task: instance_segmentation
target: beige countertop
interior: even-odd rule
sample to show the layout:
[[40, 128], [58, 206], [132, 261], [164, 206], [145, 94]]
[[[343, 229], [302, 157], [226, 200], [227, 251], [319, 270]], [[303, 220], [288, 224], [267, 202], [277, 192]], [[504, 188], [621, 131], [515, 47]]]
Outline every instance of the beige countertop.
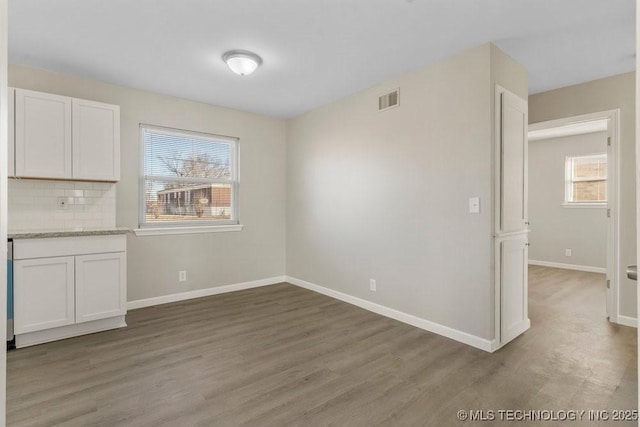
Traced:
[[23, 239], [46, 238], [66, 237], [87, 236], [115, 235], [120, 234], [126, 234], [131, 231], [129, 228], [117, 227], [111, 228], [87, 229], [77, 228], [79, 229], [58, 230], [22, 230], [10, 231], [8, 234], [8, 238], [13, 239]]

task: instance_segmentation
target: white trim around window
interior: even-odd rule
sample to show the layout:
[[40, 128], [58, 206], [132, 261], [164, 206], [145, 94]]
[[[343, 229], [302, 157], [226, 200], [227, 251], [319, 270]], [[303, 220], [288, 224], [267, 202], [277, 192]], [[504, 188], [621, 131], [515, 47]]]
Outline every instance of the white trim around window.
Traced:
[[136, 235], [183, 234], [234, 231], [241, 231], [243, 226], [239, 224], [238, 205], [239, 175], [238, 171], [239, 145], [238, 138], [148, 125], [140, 123], [140, 170], [139, 193], [139, 228], [135, 230]]
[[[607, 175], [606, 170], [607, 160], [607, 152], [594, 154], [584, 155], [566, 156], [565, 161], [565, 199], [563, 205], [565, 207], [580, 207], [584, 208], [595, 207], [607, 207]], [[574, 184], [579, 183], [589, 183], [604, 182], [604, 199], [598, 200], [575, 200], [574, 193]], [[576, 176], [576, 167], [583, 162], [598, 163], [598, 175], [590, 176]], [[599, 171], [601, 164], [605, 165], [604, 172]]]
[[589, 209], [590, 208], [607, 208], [608, 205], [607, 202], [603, 202], [583, 203], [576, 202], [566, 203], [566, 202], [561, 205], [565, 208], [578, 208], [580, 209], [585, 208]]
[[216, 226], [205, 226], [171, 227], [149, 228], [141, 228], [133, 230], [136, 236], [150, 236], [165, 235], [188, 234], [213, 233], [214, 232], [228, 232], [241, 231], [244, 226], [242, 225], [220, 225]]

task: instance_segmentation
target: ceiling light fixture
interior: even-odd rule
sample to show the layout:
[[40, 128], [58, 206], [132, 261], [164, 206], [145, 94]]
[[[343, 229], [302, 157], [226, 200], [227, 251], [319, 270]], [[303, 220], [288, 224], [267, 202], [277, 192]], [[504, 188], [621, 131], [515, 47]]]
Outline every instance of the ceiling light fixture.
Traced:
[[232, 50], [223, 54], [222, 58], [233, 72], [241, 76], [248, 75], [254, 72], [262, 62], [262, 59], [254, 53], [248, 51], [238, 50]]

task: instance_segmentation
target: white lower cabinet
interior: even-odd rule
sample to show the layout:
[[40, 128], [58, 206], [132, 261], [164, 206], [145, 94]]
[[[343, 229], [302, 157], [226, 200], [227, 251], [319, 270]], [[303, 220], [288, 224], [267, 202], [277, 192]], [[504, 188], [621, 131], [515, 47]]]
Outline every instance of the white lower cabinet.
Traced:
[[14, 261], [14, 308], [15, 312], [14, 325], [15, 334], [19, 334], [68, 325], [75, 323], [74, 297], [74, 256], [19, 260]]
[[49, 341], [126, 326], [124, 319], [126, 312], [126, 236], [122, 235], [103, 236], [27, 239], [14, 240], [14, 322], [17, 348]]
[[102, 254], [75, 256], [75, 290], [76, 304], [75, 321], [79, 323], [117, 316], [125, 314], [126, 292], [123, 286], [126, 282], [126, 257], [124, 253], [108, 253]]

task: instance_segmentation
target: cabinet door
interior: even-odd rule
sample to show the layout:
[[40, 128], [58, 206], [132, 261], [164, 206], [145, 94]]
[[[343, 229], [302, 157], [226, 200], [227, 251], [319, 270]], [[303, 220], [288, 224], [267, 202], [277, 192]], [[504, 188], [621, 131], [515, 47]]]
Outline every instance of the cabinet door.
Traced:
[[498, 180], [499, 186], [496, 190], [499, 195], [496, 199], [498, 203], [496, 227], [498, 234], [503, 233], [523, 231], [527, 228], [527, 217], [528, 213], [527, 200], [527, 162], [528, 140], [527, 130], [528, 126], [528, 107], [527, 102], [508, 91], [498, 86], [496, 90], [496, 114], [498, 118], [496, 131], [498, 140], [497, 152], [499, 156], [497, 160], [498, 166]]
[[8, 99], [7, 103], [8, 107], [8, 177], [15, 177], [15, 88], [9, 88], [8, 93]]
[[529, 327], [528, 310], [528, 277], [528, 253], [527, 238], [524, 236], [503, 240], [500, 244], [499, 264], [500, 302], [500, 343], [505, 344], [524, 332]]
[[126, 314], [126, 257], [124, 252], [76, 256], [76, 322], [79, 323], [122, 315]]
[[118, 181], [120, 174], [120, 114], [118, 106], [91, 101], [77, 99], [73, 99], [73, 179], [79, 179], [109, 181]]
[[74, 292], [74, 257], [60, 257], [18, 260], [14, 261], [14, 319], [15, 333], [19, 334], [68, 325], [75, 323]]
[[25, 177], [54, 178], [72, 178], [72, 146], [71, 123], [71, 98], [20, 89], [15, 90], [15, 140], [16, 176]]

